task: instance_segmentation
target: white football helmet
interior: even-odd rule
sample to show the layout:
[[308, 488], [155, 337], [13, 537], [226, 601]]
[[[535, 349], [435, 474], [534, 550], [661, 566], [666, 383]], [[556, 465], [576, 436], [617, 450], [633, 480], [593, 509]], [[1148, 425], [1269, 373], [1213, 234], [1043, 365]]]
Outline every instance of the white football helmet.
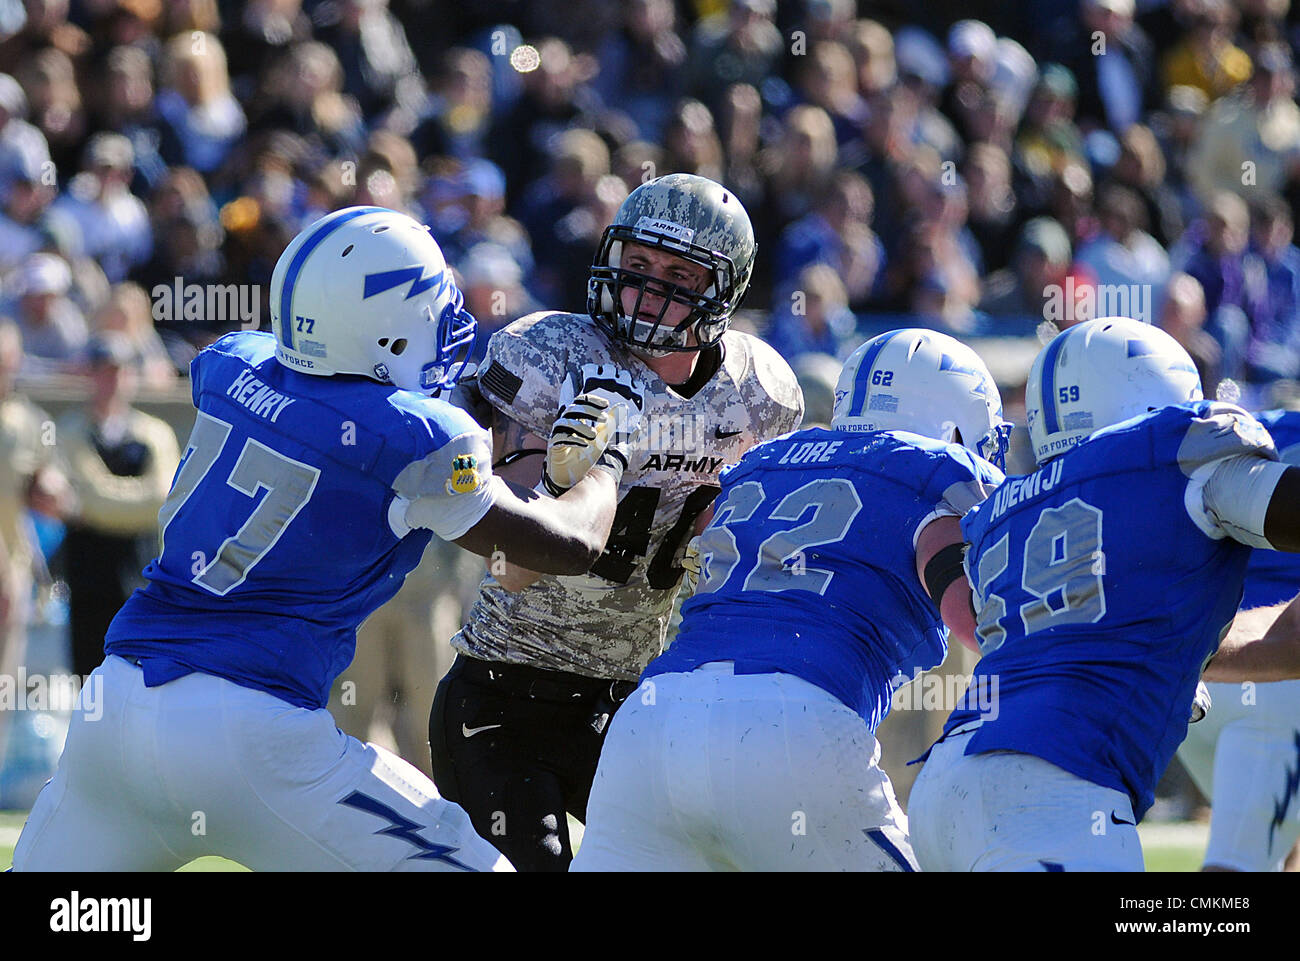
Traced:
[[270, 311], [278, 361], [291, 369], [313, 375], [354, 374], [422, 393], [453, 388], [476, 337], [476, 320], [467, 312], [439, 246], [426, 227], [406, 215], [385, 207], [347, 207], [324, 216], [298, 234], [279, 258], [271, 282]]
[[886, 332], [860, 345], [844, 363], [836, 387], [831, 428], [853, 431], [904, 430], [949, 443], [959, 443], [1003, 470], [1011, 425], [1003, 421], [1000, 394], [984, 362], [972, 349], [950, 336], [932, 330], [911, 328]]
[[1035, 359], [1026, 386], [1027, 421], [1036, 460], [1040, 466], [1086, 439], [1095, 431], [1165, 406], [1203, 399], [1201, 381], [1191, 357], [1169, 334], [1151, 325], [1123, 317], [1105, 317], [1077, 324], [1058, 334]]

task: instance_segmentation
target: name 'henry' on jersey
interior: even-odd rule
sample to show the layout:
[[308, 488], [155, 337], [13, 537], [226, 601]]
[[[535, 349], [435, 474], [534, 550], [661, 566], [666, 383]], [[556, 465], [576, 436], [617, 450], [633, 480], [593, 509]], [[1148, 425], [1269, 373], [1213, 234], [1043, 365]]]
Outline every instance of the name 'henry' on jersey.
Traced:
[[947, 635], [938, 610], [922, 586], [916, 573], [915, 540], [920, 530], [942, 513], [961, 514], [986, 498], [1003, 479], [1000, 471], [962, 447], [902, 431], [852, 432], [810, 428], [765, 443], [746, 454], [739, 464], [723, 473], [723, 492], [712, 521], [701, 537], [702, 578], [695, 595], [682, 606], [683, 625], [671, 648], [648, 667], [645, 676], [688, 671], [711, 661], [731, 660], [736, 674], [780, 672], [796, 675], [822, 688], [861, 715], [873, 731], [889, 709], [895, 678], [911, 678], [943, 662]]
[[649, 660], [661, 653], [674, 599], [683, 573], [678, 554], [718, 492], [717, 479], [722, 468], [755, 444], [796, 428], [803, 415], [803, 395], [789, 366], [774, 350], [752, 335], [729, 329], [718, 346], [701, 351], [695, 377], [679, 390], [669, 386], [633, 353], [613, 342], [585, 315], [548, 312], [529, 315], [493, 335], [479, 381], [483, 394], [502, 413], [540, 437], [546, 437], [559, 410], [562, 384], [580, 388], [583, 366], [610, 362], [628, 371], [647, 388], [642, 428], [619, 488], [619, 504], [606, 550], [585, 576], [545, 576], [518, 593], [507, 592], [488, 574], [463, 630], [453, 640], [453, 646], [473, 657], [604, 678], [635, 680]]
[[1000, 700], [996, 716], [983, 717], [974, 705], [959, 706], [948, 719], [944, 732], [981, 720], [964, 753], [1007, 750], [1035, 755], [1087, 781], [1129, 793], [1139, 821], [1153, 802], [1155, 786], [1186, 732], [1197, 681], [1239, 606], [1250, 548], [1228, 537], [1205, 508], [1199, 486], [1215, 461], [1244, 454], [1277, 459], [1268, 433], [1249, 414], [1228, 404], [1204, 401], [1159, 410], [1103, 429], [1026, 477], [1008, 479], [991, 498], [965, 518], [966, 564], [976, 596], [981, 657], [969, 688], [980, 691], [996, 675]]
[[248, 331], [228, 335], [200, 353], [190, 367], [197, 419], [159, 520], [162, 542], [159, 555], [144, 571], [148, 584], [130, 596], [107, 634], [107, 653], [139, 658], [149, 687], [198, 670], [312, 709], [325, 707], [333, 679], [353, 660], [356, 626], [396, 592], [429, 543], [429, 530], [412, 530], [389, 510], [407, 500], [434, 498], [436, 533], [450, 540], [461, 536], [487, 511], [491, 464], [489, 437], [468, 415], [447, 403], [352, 376], [315, 377], [294, 372], [276, 361], [273, 335]]

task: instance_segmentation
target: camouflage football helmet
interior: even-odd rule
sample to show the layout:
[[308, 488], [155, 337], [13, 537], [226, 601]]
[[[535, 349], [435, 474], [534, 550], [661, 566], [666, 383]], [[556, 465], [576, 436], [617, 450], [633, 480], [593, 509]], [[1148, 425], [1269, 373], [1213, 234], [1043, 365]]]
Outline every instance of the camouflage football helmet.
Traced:
[[[712, 345], [721, 340], [744, 296], [752, 274], [756, 245], [750, 218], [735, 194], [707, 178], [681, 173], [667, 175], [642, 184], [628, 196], [603, 235], [592, 266], [588, 292], [588, 310], [596, 323], [618, 342], [655, 352], [689, 351]], [[629, 242], [663, 250], [707, 269], [709, 279], [701, 292], [619, 266], [624, 249]], [[670, 302], [690, 307], [689, 315], [674, 328], [664, 323]], [[654, 321], [641, 316], [641, 304], [647, 292], [663, 299]], [[622, 291], [633, 289], [637, 295], [630, 314], [623, 309]], [[689, 332], [694, 331], [696, 342], [690, 343]]]

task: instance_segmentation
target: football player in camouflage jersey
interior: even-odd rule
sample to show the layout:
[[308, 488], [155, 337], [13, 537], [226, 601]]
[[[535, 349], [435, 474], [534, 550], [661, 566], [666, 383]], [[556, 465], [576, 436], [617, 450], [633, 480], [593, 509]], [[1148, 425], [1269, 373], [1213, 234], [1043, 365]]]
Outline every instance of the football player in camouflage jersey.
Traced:
[[618, 512], [605, 551], [586, 576], [544, 576], [510, 565], [509, 548], [491, 564], [467, 623], [452, 640], [458, 659], [438, 689], [430, 719], [432, 765], [438, 789], [469, 811], [475, 827], [521, 870], [566, 870], [571, 859], [566, 810], [582, 821], [608, 718], [661, 649], [683, 572], [680, 562], [687, 541], [706, 523], [721, 471], [754, 445], [800, 426], [803, 398], [789, 365], [760, 339], [728, 328], [750, 280], [756, 245], [748, 216], [734, 193], [698, 175], [673, 174], [643, 184], [628, 197], [601, 239], [589, 279], [588, 316], [557, 312], [531, 314], [493, 335], [477, 385], [491, 408], [497, 470], [518, 484], [538, 481], [546, 437], [563, 402], [599, 386], [616, 392], [634, 384], [645, 395], [641, 433], [620, 487]]

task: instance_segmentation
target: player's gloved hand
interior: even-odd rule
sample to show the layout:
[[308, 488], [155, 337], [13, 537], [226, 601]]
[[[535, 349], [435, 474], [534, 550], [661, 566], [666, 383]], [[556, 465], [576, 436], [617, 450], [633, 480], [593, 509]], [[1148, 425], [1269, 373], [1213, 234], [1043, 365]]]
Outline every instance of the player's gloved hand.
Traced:
[[470, 414], [481, 427], [491, 430], [492, 420], [492, 406], [483, 396], [479, 388], [477, 367], [473, 364], [467, 364], [457, 381], [456, 387], [449, 391], [440, 389], [434, 396], [438, 399], [446, 401]]
[[1206, 716], [1212, 705], [1212, 701], [1210, 693], [1204, 682], [1198, 682], [1195, 694], [1189, 723], [1195, 723], [1202, 720]]
[[642, 413], [645, 405], [644, 389], [629, 373], [611, 364], [602, 365], [588, 364], [582, 368], [581, 392], [573, 397], [573, 384], [567, 381], [561, 390], [561, 400], [564, 405], [551, 430], [541, 488], [556, 497], [577, 483], [592, 468], [607, 470], [618, 482], [631, 460], [631, 449], [639, 433]]
[[644, 410], [646, 389], [629, 371], [614, 364], [585, 364], [579, 369], [577, 381], [573, 378], [568, 378], [561, 387], [559, 398], [561, 408], [566, 407], [578, 394], [593, 394], [603, 397], [613, 403], [625, 402], [633, 405], [638, 413]]
[[616, 479], [621, 478], [622, 471], [630, 464], [632, 449], [639, 434], [646, 403], [647, 388], [628, 371], [613, 364], [586, 364], [579, 369], [582, 380], [580, 394], [600, 396], [609, 401], [618, 411], [615, 427], [606, 449], [606, 455], [620, 459], [622, 465], [617, 471]]
[[699, 549], [700, 538], [698, 535], [691, 538], [686, 544], [678, 562], [684, 573], [684, 582], [683, 587], [684, 597], [689, 597], [695, 594], [701, 573], [702, 565], [702, 560]]

